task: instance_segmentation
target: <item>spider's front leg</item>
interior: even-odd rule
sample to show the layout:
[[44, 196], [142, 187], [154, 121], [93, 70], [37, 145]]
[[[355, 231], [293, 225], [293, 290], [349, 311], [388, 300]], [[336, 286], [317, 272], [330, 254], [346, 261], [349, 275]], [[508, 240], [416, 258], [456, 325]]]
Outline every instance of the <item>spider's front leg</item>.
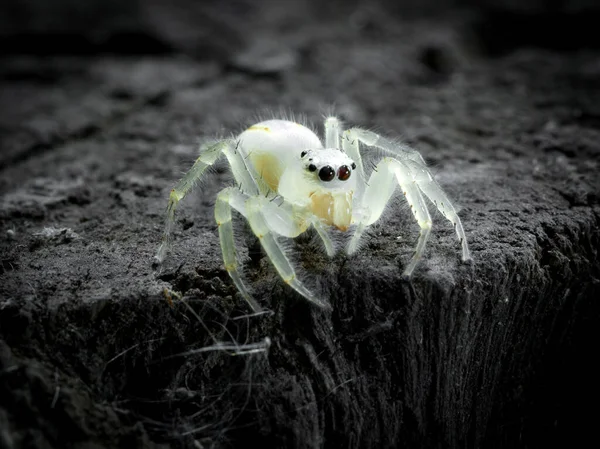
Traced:
[[256, 185], [247, 168], [241, 153], [237, 151], [238, 142], [230, 139], [201, 145], [199, 156], [191, 168], [171, 191], [167, 208], [164, 231], [161, 244], [156, 254], [155, 258], [159, 263], [163, 261], [168, 251], [171, 239], [172, 230], [175, 220], [175, 210], [178, 204], [192, 189], [196, 183], [198, 183], [208, 167], [214, 164], [221, 155], [225, 154], [231, 167], [233, 174], [239, 185], [246, 186], [249, 192], [254, 194], [258, 192]]
[[401, 188], [421, 229], [415, 252], [410, 263], [405, 269], [403, 275], [407, 277], [411, 276], [413, 271], [424, 252], [425, 246], [431, 231], [432, 221], [423, 197], [420, 191], [407, 175], [409, 171], [402, 163], [392, 158], [384, 158], [374, 169], [370, 177], [365, 191], [361, 199], [360, 211], [362, 215], [354, 234], [348, 245], [347, 253], [351, 254], [356, 251], [360, 237], [365, 228], [379, 219], [388, 203], [397, 185]]
[[225, 189], [218, 194], [215, 215], [219, 229], [219, 233], [225, 266], [239, 291], [254, 310], [259, 310], [259, 307], [249, 294], [238, 273], [235, 252], [235, 246], [231, 224], [231, 206], [241, 213], [248, 221], [254, 233], [258, 238], [267, 255], [283, 281], [307, 299], [321, 307], [329, 308], [327, 303], [319, 299], [303, 285], [299, 279], [284, 250], [275, 238], [275, 234], [292, 238], [297, 236], [306, 230], [307, 224], [302, 220], [298, 220], [291, 208], [284, 204], [280, 206], [261, 196], [249, 196], [232, 187]]
[[462, 260], [466, 262], [472, 259], [470, 253], [465, 233], [460, 219], [454, 207], [445, 193], [426, 167], [412, 160], [408, 160], [403, 163], [410, 171], [410, 175], [419, 188], [437, 208], [441, 214], [453, 224], [457, 236], [461, 244], [462, 250]]
[[284, 250], [276, 239], [274, 233], [287, 237], [295, 237], [306, 230], [307, 224], [302, 220], [298, 220], [293, 211], [284, 206], [278, 206], [261, 196], [250, 197], [246, 204], [246, 216], [254, 233], [259, 239], [264, 250], [284, 282], [290, 286], [308, 300], [323, 308], [331, 308], [328, 303], [318, 298], [304, 286], [297, 276]]
[[452, 223], [462, 247], [462, 261], [470, 261], [471, 257], [463, 227], [454, 207], [441, 187], [435, 180], [428, 169], [424, 160], [419, 152], [404, 144], [396, 144], [382, 136], [370, 131], [358, 128], [353, 128], [346, 131], [342, 141], [344, 149], [355, 161], [364, 178], [363, 167], [359, 149], [359, 142], [365, 145], [378, 148], [391, 156], [397, 161], [401, 163], [419, 188], [435, 205], [442, 215]]

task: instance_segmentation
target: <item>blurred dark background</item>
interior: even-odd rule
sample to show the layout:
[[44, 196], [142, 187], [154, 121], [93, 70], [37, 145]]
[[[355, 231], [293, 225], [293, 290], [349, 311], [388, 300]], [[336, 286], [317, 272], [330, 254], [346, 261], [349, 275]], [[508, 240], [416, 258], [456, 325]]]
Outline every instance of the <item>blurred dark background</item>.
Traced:
[[127, 54], [153, 54], [182, 52], [197, 58], [218, 58], [225, 60], [260, 36], [280, 32], [285, 35], [297, 32], [311, 22], [323, 22], [338, 18], [341, 25], [377, 27], [377, 23], [370, 21], [373, 11], [381, 11], [401, 19], [424, 17], [450, 18], [465, 14], [471, 18], [478, 43], [494, 54], [504, 53], [518, 46], [536, 46], [561, 50], [577, 50], [585, 47], [598, 48], [600, 40], [595, 28], [600, 14], [599, 2], [592, 0], [438, 0], [319, 1], [315, 0], [261, 0], [253, 2], [246, 0], [175, 0], [171, 1], [149, 0], [90, 0], [83, 2], [72, 0], [5, 0], [0, 7], [0, 48], [4, 53], [53, 54], [79, 54], [104, 52]]

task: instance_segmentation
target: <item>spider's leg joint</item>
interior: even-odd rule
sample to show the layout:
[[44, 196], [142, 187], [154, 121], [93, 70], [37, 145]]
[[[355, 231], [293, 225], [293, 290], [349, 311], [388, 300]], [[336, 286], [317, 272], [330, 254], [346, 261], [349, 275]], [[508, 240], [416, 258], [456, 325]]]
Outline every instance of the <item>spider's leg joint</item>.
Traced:
[[229, 263], [224, 265], [226, 271], [230, 272], [236, 270], [237, 268], [237, 263], [233, 262]]
[[289, 285], [293, 282], [296, 277], [296, 274], [293, 274], [292, 276], [283, 279], [285, 283]]

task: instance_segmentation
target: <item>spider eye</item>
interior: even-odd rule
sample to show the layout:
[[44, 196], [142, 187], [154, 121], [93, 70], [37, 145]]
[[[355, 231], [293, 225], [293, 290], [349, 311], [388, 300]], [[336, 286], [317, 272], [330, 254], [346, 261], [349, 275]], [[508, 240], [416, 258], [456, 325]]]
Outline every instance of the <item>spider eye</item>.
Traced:
[[302, 151], [301, 154], [301, 158], [303, 158], [307, 153], [307, 151]]
[[334, 179], [335, 175], [335, 172], [331, 166], [325, 166], [320, 169], [319, 174], [319, 178], [323, 181], [328, 182]]
[[353, 162], [351, 165], [352, 169], [355, 170], [356, 168], [356, 164]]
[[314, 164], [310, 164], [308, 167], [308, 170], [312, 172], [316, 171], [317, 169], [317, 168]]
[[347, 180], [349, 178], [351, 173], [349, 168], [345, 165], [342, 165], [338, 170], [338, 179], [342, 180], [343, 181]]

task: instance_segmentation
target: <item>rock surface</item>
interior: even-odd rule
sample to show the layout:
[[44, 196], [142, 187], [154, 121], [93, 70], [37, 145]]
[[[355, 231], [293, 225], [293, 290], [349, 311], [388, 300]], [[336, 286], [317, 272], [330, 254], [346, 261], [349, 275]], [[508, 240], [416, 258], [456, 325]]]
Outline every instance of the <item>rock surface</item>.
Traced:
[[[95, 23], [61, 24], [64, 36], [80, 36], [87, 44], [76, 51], [56, 36], [55, 23], [33, 1], [27, 3], [32, 20], [4, 28], [1, 45], [20, 44], [0, 64], [0, 448], [149, 448], [242, 447], [252, 440], [264, 447], [401, 447], [480, 448], [575, 447], [595, 434], [600, 372], [595, 360], [600, 333], [599, 273], [600, 41], [588, 32], [595, 5], [581, 0], [576, 9], [550, 11], [532, 1], [529, 10], [487, 1], [483, 10], [380, 5], [373, 3], [254, 3], [240, 1], [194, 9], [181, 0], [170, 9], [149, 1], [104, 3], [114, 8], [96, 12]], [[402, 269], [412, 254], [418, 231], [404, 203], [397, 200], [384, 221], [371, 228], [358, 255], [328, 259], [309, 238], [300, 237], [292, 248], [305, 277], [331, 299], [332, 311], [318, 310], [284, 286], [243, 223], [238, 228], [245, 273], [257, 299], [270, 312], [253, 317], [223, 268], [212, 208], [217, 191], [231, 181], [223, 163], [179, 208], [172, 252], [162, 267], [153, 266], [169, 190], [194, 159], [201, 139], [238, 132], [258, 115], [297, 112], [320, 131], [323, 115], [333, 111], [349, 123], [378, 129], [417, 147], [432, 166], [439, 182], [458, 205], [475, 263], [460, 264], [460, 248], [447, 221], [434, 213], [434, 231], [424, 259], [410, 284], [401, 279]], [[577, 32], [573, 44], [535, 29], [558, 15]], [[532, 41], [523, 30], [506, 40], [492, 30], [510, 29], [516, 16], [531, 24]], [[55, 11], [73, 11], [73, 2], [61, 1]]]

